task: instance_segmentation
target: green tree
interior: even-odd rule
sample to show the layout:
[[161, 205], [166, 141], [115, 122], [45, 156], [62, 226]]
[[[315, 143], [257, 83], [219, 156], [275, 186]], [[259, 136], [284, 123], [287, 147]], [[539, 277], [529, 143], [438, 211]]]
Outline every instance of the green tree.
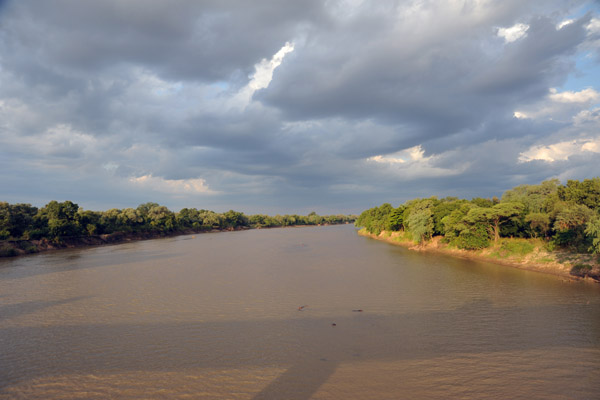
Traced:
[[5, 202], [0, 202], [0, 240], [8, 239], [11, 236], [10, 231], [11, 227], [10, 218], [10, 205]]
[[588, 250], [595, 254], [600, 254], [600, 216], [597, 215], [589, 221], [586, 225], [585, 233], [591, 239], [592, 243]]
[[432, 237], [434, 225], [432, 217], [432, 211], [428, 208], [423, 209], [415, 209], [410, 213], [406, 222], [412, 235], [414, 240], [418, 243], [421, 243]]
[[140, 227], [144, 224], [144, 219], [137, 209], [129, 208], [121, 210], [118, 216], [118, 222], [122, 229], [128, 232], [133, 232], [138, 231]]
[[244, 226], [248, 226], [248, 220], [246, 216], [241, 212], [239, 212], [232, 210], [223, 213], [223, 223], [226, 228], [232, 228]]
[[525, 218], [525, 222], [529, 224], [533, 237], [540, 235], [547, 237], [550, 229], [550, 215], [546, 213], [541, 212], [529, 213]]
[[440, 201], [433, 209], [434, 235], [445, 235], [445, 225], [443, 219], [448, 216], [454, 211], [460, 208], [464, 204], [468, 202], [465, 200], [460, 200], [456, 198], [445, 198]]
[[489, 222], [484, 218], [474, 218], [472, 213], [469, 219], [467, 216], [472, 209], [481, 208], [471, 202], [463, 202], [458, 208], [451, 212], [448, 216], [444, 217], [442, 221], [444, 225], [445, 235], [445, 240], [461, 249], [475, 250], [484, 248], [489, 246], [490, 242], [490, 229], [488, 229]]
[[101, 227], [100, 221], [102, 215], [101, 213], [89, 210], [79, 210], [79, 221], [81, 226], [86, 233], [91, 236], [100, 233]]
[[414, 240], [418, 243], [421, 243], [431, 238], [433, 234], [434, 230], [433, 210], [438, 201], [436, 198], [431, 198], [427, 199], [417, 199], [406, 204], [408, 214], [405, 218], [405, 226], [412, 235]]
[[453, 243], [459, 248], [469, 250], [477, 250], [489, 247], [490, 241], [489, 231], [484, 223], [476, 223], [467, 225], [461, 231]]
[[388, 215], [388, 220], [386, 226], [389, 230], [394, 231], [401, 231], [404, 227], [404, 206], [399, 206], [398, 208], [392, 209]]
[[490, 199], [489, 199], [478, 197], [471, 199], [471, 203], [479, 207], [486, 208], [488, 208], [494, 206], [494, 202]]
[[560, 200], [576, 204], [583, 205], [593, 210], [598, 210], [600, 207], [600, 176], [592, 179], [586, 179], [582, 181], [573, 180], [569, 180], [566, 185], [558, 188], [558, 195]]
[[595, 215], [594, 211], [582, 204], [563, 203], [560, 210], [558, 211], [554, 222], [553, 227], [556, 232], [554, 236], [553, 240], [557, 245], [570, 248], [576, 251], [585, 251], [590, 247], [589, 238], [585, 232], [587, 223], [593, 219]]
[[222, 215], [216, 213], [212, 211], [204, 210], [200, 210], [199, 216], [202, 220], [202, 224], [203, 228], [208, 229], [217, 229], [221, 227], [223, 219]]
[[391, 223], [389, 217], [394, 210], [394, 208], [389, 203], [385, 203], [380, 206], [372, 208], [365, 211], [359, 216], [355, 222], [355, 225], [364, 227], [367, 231], [378, 236], [383, 230], [391, 230]]
[[156, 205], [150, 208], [147, 213], [147, 219], [149, 222], [150, 226], [153, 231], [164, 232], [172, 232], [175, 228], [176, 222], [174, 213], [164, 206]]
[[476, 206], [469, 202], [466, 201], [461, 204], [455, 209], [446, 216], [442, 218], [442, 221], [445, 239], [449, 242], [452, 243], [454, 239], [458, 237], [462, 231], [468, 228], [468, 224], [466, 223], [465, 219], [469, 211]]
[[139, 227], [144, 230], [152, 230], [151, 219], [149, 213], [152, 208], [161, 206], [157, 203], [153, 202], [148, 202], [139, 205], [136, 209], [137, 215], [141, 218], [142, 222]]
[[201, 229], [202, 225], [202, 220], [201, 222], [199, 211], [194, 208], [191, 209], [187, 208], [182, 208], [176, 215], [176, 222], [179, 229]]
[[0, 202], [0, 239], [7, 239], [10, 237], [17, 239], [23, 237], [26, 239], [28, 238], [28, 232], [33, 229], [34, 218], [37, 213], [38, 209], [28, 204], [11, 204], [4, 202]]
[[501, 225], [506, 223], [519, 216], [523, 210], [524, 207], [521, 203], [513, 202], [504, 203], [502, 202], [491, 207], [475, 207], [471, 209], [465, 218], [465, 221], [470, 224], [476, 224], [480, 223], [485, 224], [490, 236], [494, 238], [494, 242], [497, 242], [500, 237], [500, 229]]
[[102, 213], [99, 223], [102, 233], [110, 233], [123, 231], [123, 225], [120, 218], [121, 210], [114, 208], [106, 211]]
[[78, 212], [79, 206], [71, 201], [60, 202], [52, 201], [37, 212], [47, 220], [48, 233], [49, 237], [55, 239], [60, 239], [61, 237], [65, 237], [77, 235], [81, 233]]
[[318, 225], [322, 223], [323, 221], [322, 217], [318, 215], [314, 210], [307, 215], [308, 224], [313, 225]]
[[558, 200], [558, 189], [560, 182], [556, 179], [545, 181], [538, 185], [521, 185], [505, 192], [502, 197], [502, 202], [507, 203], [521, 203], [524, 207], [520, 218], [514, 218], [505, 224], [503, 228], [502, 234], [507, 235], [525, 237], [542, 235], [546, 236], [549, 232], [549, 228], [551, 225], [551, 215]]

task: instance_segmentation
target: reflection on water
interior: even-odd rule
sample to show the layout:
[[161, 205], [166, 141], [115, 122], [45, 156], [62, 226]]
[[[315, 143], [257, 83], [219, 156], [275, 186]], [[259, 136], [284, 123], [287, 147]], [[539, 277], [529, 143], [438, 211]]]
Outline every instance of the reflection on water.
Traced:
[[587, 283], [566, 284], [557, 278], [488, 264], [417, 253], [357, 236], [352, 226], [278, 229], [199, 235], [24, 257], [0, 262], [0, 398], [219, 398], [228, 399], [503, 398], [595, 398], [600, 388], [600, 289]]

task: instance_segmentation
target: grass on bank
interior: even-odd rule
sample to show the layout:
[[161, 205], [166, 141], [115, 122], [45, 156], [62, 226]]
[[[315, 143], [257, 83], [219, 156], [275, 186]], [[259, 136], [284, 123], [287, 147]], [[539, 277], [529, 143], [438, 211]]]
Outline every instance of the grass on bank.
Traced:
[[412, 248], [439, 250], [453, 254], [471, 255], [488, 259], [492, 261], [496, 260], [505, 263], [505, 262], [523, 265], [530, 264], [549, 265], [553, 264], [562, 266], [570, 269], [570, 274], [579, 277], [597, 277], [600, 273], [600, 257], [596, 255], [557, 250], [548, 246], [546, 241], [539, 238], [500, 238], [496, 244], [492, 242], [489, 247], [478, 250], [465, 250], [444, 242], [443, 238], [435, 237], [429, 241], [418, 244], [409, 232], [402, 231], [390, 232], [383, 231], [378, 235], [370, 234], [365, 228], [361, 228], [358, 234], [374, 237], [392, 243]]

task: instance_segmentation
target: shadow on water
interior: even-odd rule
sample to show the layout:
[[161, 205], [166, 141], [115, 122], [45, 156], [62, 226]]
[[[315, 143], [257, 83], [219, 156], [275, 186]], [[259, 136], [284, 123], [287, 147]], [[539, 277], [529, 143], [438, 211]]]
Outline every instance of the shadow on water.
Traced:
[[302, 364], [297, 364], [293, 365], [255, 396], [252, 400], [288, 399], [293, 400], [309, 400], [329, 378], [335, 371], [338, 363], [323, 358], [318, 360], [311, 360]]
[[78, 296], [62, 300], [50, 301], [31, 301], [7, 305], [0, 305], [0, 321], [7, 319], [14, 318], [48, 308], [73, 302], [91, 297], [89, 296]]
[[81, 252], [86, 251], [90, 252], [98, 249], [74, 250], [74, 253], [66, 255], [66, 250], [61, 250], [56, 253], [50, 254], [42, 254], [30, 255], [14, 260], [0, 260], [0, 280], [20, 279], [53, 273], [104, 267], [107, 266], [124, 265], [138, 263], [143, 263], [150, 260], [154, 261], [170, 259], [178, 255], [175, 253], [168, 253], [156, 251], [134, 252], [127, 253], [127, 259], [123, 258], [118, 249], [110, 251], [117, 246], [103, 247], [103, 251], [96, 254], [89, 253], [82, 257]]
[[[115, 373], [137, 371], [174, 371], [195, 368], [219, 369], [253, 367], [286, 367], [286, 371], [255, 396], [255, 400], [274, 398], [309, 399], [334, 372], [340, 363], [372, 361], [427, 360], [454, 354], [507, 352], [554, 348], [599, 348], [598, 327], [573, 331], [569, 323], [573, 305], [548, 305], [513, 308], [493, 307], [488, 301], [478, 301], [454, 310], [384, 316], [352, 312], [335, 319], [311, 317], [309, 312], [291, 314], [289, 319], [216, 322], [179, 322], [139, 324], [102, 324], [63, 326], [0, 328], [0, 390], [24, 380], [54, 375]], [[598, 324], [600, 313], [596, 306], [587, 306], [591, 324]], [[45, 305], [30, 304], [31, 309]]]

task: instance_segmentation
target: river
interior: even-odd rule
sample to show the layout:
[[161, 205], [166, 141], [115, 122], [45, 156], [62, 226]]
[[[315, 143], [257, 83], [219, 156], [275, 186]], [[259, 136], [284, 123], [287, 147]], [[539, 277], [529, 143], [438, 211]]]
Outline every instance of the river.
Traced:
[[600, 285], [582, 282], [568, 283], [556, 277], [486, 263], [415, 252], [357, 235], [352, 225], [271, 229], [183, 236], [86, 249], [67, 250], [0, 260], [0, 399], [141, 399], [440, 399], [591, 399], [600, 397]]

